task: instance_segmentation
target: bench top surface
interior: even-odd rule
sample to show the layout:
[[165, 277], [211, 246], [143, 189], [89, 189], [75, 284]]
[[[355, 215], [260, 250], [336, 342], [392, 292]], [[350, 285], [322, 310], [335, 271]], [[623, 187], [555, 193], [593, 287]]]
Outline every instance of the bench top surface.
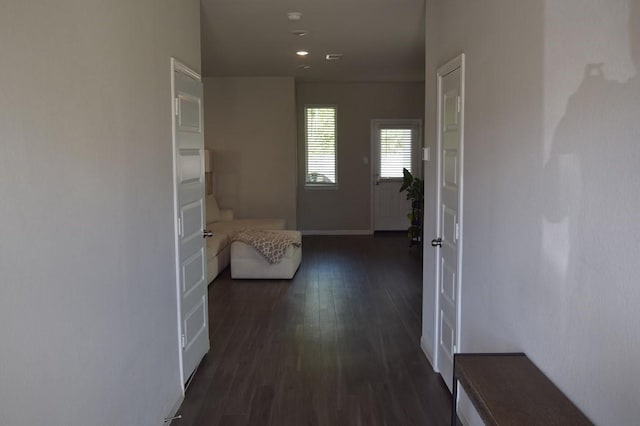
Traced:
[[565, 426], [576, 425], [593, 425], [584, 415], [522, 352], [512, 354], [455, 354], [454, 380], [458, 380], [485, 422], [490, 425], [561, 425]]

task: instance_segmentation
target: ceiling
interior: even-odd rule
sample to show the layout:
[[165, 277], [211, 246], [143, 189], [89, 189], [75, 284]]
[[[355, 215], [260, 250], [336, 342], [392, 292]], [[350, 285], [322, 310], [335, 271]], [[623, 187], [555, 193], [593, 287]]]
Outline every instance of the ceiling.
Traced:
[[[424, 81], [424, 31], [425, 11], [424, 0], [201, 0], [202, 56], [204, 76], [294, 76], [299, 81]], [[324, 56], [329, 53], [343, 53], [343, 58], [338, 61], [327, 61]], [[296, 22], [287, 19], [287, 12], [302, 12], [302, 19]], [[296, 57], [295, 52], [302, 49], [311, 52], [306, 58]], [[308, 34], [302, 37], [291, 34], [292, 30], [307, 30]], [[309, 69], [298, 68], [302, 64], [311, 65]]]

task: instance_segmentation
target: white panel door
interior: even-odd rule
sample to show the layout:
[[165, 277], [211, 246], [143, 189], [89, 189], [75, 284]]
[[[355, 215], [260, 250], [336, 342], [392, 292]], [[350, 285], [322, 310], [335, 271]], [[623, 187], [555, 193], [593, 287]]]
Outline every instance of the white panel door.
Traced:
[[187, 380], [209, 349], [207, 298], [206, 246], [205, 237], [209, 234], [204, 228], [205, 223], [204, 182], [204, 155], [202, 85], [199, 75], [173, 60], [174, 161], [176, 234], [176, 260], [179, 314], [179, 342], [181, 351], [182, 373], [183, 383]]
[[460, 56], [440, 69], [438, 74], [438, 219], [437, 237], [431, 243], [437, 249], [436, 282], [436, 331], [436, 367], [442, 376], [448, 387], [452, 389], [453, 355], [459, 350], [460, 292], [461, 276], [462, 234], [463, 122], [463, 93], [464, 57]]
[[411, 211], [411, 203], [406, 198], [406, 193], [399, 191], [402, 184], [403, 167], [405, 167], [415, 175], [421, 177], [421, 171], [419, 167], [419, 157], [421, 134], [421, 120], [372, 120], [372, 133], [374, 172], [373, 180], [374, 184], [373, 195], [373, 230], [378, 231], [388, 231], [407, 230], [410, 224], [407, 214]]

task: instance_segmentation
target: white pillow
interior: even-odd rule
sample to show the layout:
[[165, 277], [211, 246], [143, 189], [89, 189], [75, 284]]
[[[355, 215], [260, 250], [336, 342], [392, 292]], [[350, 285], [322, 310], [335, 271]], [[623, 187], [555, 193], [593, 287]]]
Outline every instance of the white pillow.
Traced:
[[221, 216], [220, 211], [216, 200], [213, 195], [208, 195], [210, 196], [206, 196], [206, 223], [221, 221]]

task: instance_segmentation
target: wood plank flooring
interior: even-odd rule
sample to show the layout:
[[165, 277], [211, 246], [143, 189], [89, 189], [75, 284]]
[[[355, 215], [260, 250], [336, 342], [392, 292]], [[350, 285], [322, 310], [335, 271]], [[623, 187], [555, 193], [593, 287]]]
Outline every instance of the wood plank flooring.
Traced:
[[303, 240], [303, 262], [294, 280], [231, 280], [228, 268], [209, 287], [210, 330], [211, 348], [194, 377], [179, 412], [183, 418], [172, 422], [174, 426], [227, 425], [355, 425], [359, 426], [392, 425], [449, 425], [451, 396], [439, 376], [434, 373], [419, 347], [422, 291], [421, 255], [418, 248], [409, 249], [405, 233], [384, 233], [376, 236], [305, 236]]

